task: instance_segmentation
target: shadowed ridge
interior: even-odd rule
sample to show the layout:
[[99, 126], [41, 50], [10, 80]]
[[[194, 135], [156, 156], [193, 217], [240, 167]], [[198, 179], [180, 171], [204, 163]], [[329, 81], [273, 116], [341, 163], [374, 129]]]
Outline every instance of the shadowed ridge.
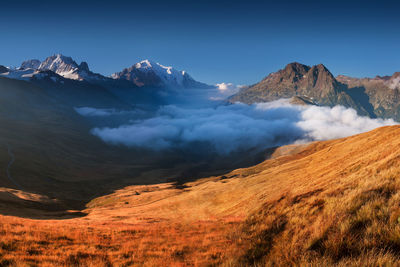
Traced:
[[6, 66], [0, 65], [0, 73], [5, 73], [9, 71], [8, 68], [4, 67]]

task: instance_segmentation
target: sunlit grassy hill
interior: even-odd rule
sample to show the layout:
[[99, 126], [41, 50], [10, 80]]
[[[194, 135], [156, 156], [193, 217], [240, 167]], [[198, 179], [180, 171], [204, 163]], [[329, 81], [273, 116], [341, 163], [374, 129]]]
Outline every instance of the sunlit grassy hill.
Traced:
[[56, 265], [80, 264], [84, 266], [171, 265], [186, 265], [263, 266], [314, 265], [318, 266], [337, 265], [347, 266], [396, 264], [400, 250], [400, 183], [399, 179], [400, 139], [400, 126], [390, 126], [347, 138], [304, 145], [283, 147], [276, 150], [272, 158], [252, 167], [235, 170], [220, 176], [215, 176], [179, 185], [168, 183], [125, 187], [110, 194], [92, 200], [83, 211], [87, 216], [66, 220], [32, 220], [13, 217], [1, 217], [0, 231], [3, 243], [0, 247], [1, 260], [6, 263], [21, 265], [25, 263]]

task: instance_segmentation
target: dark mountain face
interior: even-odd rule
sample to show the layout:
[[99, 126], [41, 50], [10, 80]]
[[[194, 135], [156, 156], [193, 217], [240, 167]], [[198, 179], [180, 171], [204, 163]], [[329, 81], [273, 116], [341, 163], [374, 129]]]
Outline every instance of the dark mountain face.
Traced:
[[260, 82], [248, 88], [241, 91], [237, 94], [229, 98], [229, 102], [241, 102], [250, 104], [258, 102], [265, 102], [277, 100], [281, 98], [291, 98], [296, 97], [307, 98], [320, 105], [332, 106], [339, 105], [356, 109], [359, 114], [376, 117], [368, 102], [360, 101], [359, 97], [349, 92], [347, 85], [338, 81], [324, 65], [321, 64], [310, 67], [296, 62], [289, 64], [283, 69], [269, 75]]
[[30, 81], [31, 83], [41, 87], [47, 94], [61, 103], [63, 103], [71, 107], [83, 107], [106, 108], [129, 109], [133, 107], [128, 103], [114, 94], [104, 86], [97, 84], [79, 80], [67, 79], [49, 70], [40, 72], [41, 75], [33, 77]]
[[0, 73], [4, 73], [8, 72], [8, 68], [7, 68], [4, 66], [0, 65]]
[[342, 75], [338, 76], [337, 80], [346, 85], [349, 94], [360, 102], [368, 106], [377, 117], [386, 118], [393, 118], [400, 122], [400, 73], [396, 72], [391, 76], [386, 76], [382, 77], [378, 76], [374, 78], [354, 78]]

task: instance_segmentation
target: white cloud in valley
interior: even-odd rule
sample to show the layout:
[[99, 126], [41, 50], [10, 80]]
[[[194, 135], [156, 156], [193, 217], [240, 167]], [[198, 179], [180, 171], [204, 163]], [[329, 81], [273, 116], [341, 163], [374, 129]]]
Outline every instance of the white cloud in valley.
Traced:
[[221, 105], [214, 107], [191, 108], [172, 105], [160, 107], [155, 116], [147, 119], [132, 121], [128, 124], [112, 128], [93, 128], [92, 133], [108, 143], [159, 150], [184, 147], [196, 142], [204, 142], [213, 146], [218, 154], [225, 154], [235, 151], [252, 148], [265, 148], [297, 142], [304, 142], [316, 140], [324, 140], [343, 137], [371, 130], [381, 126], [397, 124], [393, 120], [373, 119], [357, 115], [355, 110], [339, 106], [334, 107], [300, 106], [290, 104], [288, 100], [280, 100], [272, 102], [249, 105], [238, 103], [230, 105]]
[[236, 85], [232, 83], [226, 83], [222, 82], [224, 83], [219, 83], [215, 85], [217, 89], [215, 96], [214, 96], [209, 99], [214, 100], [218, 100], [223, 99], [227, 97], [237, 93], [245, 86], [241, 85]]

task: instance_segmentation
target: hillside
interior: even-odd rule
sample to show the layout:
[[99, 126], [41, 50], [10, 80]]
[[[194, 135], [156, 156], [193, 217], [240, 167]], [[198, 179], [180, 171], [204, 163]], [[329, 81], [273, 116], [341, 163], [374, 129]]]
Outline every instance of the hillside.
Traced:
[[[400, 196], [400, 183], [396, 178], [400, 173], [398, 166], [400, 155], [400, 126], [390, 126], [347, 138], [301, 145], [292, 145], [277, 149], [271, 158], [253, 167], [238, 169], [220, 176], [215, 176], [180, 185], [169, 183], [126, 187], [108, 195], [93, 199], [83, 211], [87, 216], [68, 220], [39, 221], [2, 216], [0, 227], [3, 236], [0, 250], [2, 263], [16, 264], [41, 262], [56, 264], [93, 264], [97, 266], [118, 265], [155, 265], [159, 264], [198, 265], [221, 264], [225, 266], [262, 265], [351, 265], [394, 265], [400, 250], [399, 204]], [[42, 243], [50, 237], [56, 242]], [[62, 224], [64, 231], [54, 230]], [[22, 236], [18, 234], [28, 229], [28, 233]]]

